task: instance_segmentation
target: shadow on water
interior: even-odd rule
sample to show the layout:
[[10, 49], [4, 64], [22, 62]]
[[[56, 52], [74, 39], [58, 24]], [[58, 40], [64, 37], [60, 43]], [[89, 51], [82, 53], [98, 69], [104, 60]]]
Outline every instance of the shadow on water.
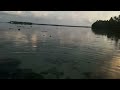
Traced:
[[[55, 67], [50, 68], [47, 70], [45, 70], [39, 73], [34, 72], [32, 69], [22, 69], [19, 67], [21, 63], [20, 60], [12, 58], [8, 58], [6, 59], [0, 59], [0, 79], [72, 79], [71, 77], [67, 76], [64, 75], [66, 74], [62, 71], [57, 70], [57, 68]], [[82, 74], [84, 77], [84, 79], [90, 79], [94, 77], [94, 78], [96, 77], [92, 75], [94, 74], [90, 72], [85, 72]]]
[[104, 35], [108, 37], [106, 38], [108, 38], [115, 41], [116, 45], [117, 45], [120, 38], [120, 29], [92, 29], [93, 33], [95, 33], [97, 35]]
[[18, 60], [16, 59], [6, 58], [8, 59], [0, 59], [0, 79], [43, 79], [45, 78], [41, 75], [34, 72], [30, 69], [20, 69], [19, 65], [22, 63]]
[[[6, 58], [8, 59], [0, 59], [0, 79], [59, 79], [65, 74], [62, 72], [60, 72], [54, 67], [47, 70], [39, 73], [35, 73], [32, 69], [22, 69], [18, 66], [21, 64], [20, 60], [15, 59], [11, 58]], [[47, 78], [45, 77], [50, 75], [52, 75], [55, 77], [51, 78]]]
[[[72, 79], [71, 77], [67, 76], [64, 75], [66, 74], [62, 71], [57, 70], [57, 68], [55, 67], [53, 67], [47, 70], [43, 71], [39, 73], [34, 72], [32, 69], [22, 69], [18, 66], [21, 64], [20, 60], [15, 59], [11, 58], [6, 58], [8, 59], [0, 59], [0, 79]], [[99, 77], [94, 75], [94, 73], [90, 72], [85, 72], [81, 74], [85, 77], [81, 79], [93, 79], [97, 78], [95, 79], [99, 78], [99, 79], [104, 77], [99, 76], [101, 77]]]

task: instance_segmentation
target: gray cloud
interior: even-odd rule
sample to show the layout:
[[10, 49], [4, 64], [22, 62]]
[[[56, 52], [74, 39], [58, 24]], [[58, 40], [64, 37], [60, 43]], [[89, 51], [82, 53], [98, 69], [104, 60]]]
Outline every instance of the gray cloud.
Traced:
[[112, 16], [115, 16], [120, 14], [120, 11], [0, 11], [0, 18], [1, 16], [0, 20], [3, 21], [17, 20], [22, 21], [30, 21], [40, 23], [48, 23], [61, 24], [65, 24], [80, 25], [90, 25], [95, 21], [99, 19], [108, 19]]

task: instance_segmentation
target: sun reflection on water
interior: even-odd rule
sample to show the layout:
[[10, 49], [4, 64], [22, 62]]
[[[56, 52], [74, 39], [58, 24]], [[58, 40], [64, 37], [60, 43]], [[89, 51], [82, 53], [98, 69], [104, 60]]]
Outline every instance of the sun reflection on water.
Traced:
[[37, 47], [37, 35], [35, 34], [33, 34], [31, 39], [32, 43], [32, 47], [35, 48]]

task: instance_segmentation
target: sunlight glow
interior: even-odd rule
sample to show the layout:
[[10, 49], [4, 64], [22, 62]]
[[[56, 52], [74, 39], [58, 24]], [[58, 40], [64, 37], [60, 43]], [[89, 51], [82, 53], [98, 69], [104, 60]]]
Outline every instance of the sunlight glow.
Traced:
[[37, 46], [37, 38], [36, 34], [33, 34], [31, 39], [32, 43], [32, 47], [36, 48]]

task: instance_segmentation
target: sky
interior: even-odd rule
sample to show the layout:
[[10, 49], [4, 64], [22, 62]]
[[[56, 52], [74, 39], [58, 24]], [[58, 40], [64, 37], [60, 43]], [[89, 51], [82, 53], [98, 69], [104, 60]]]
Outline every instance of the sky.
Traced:
[[19, 21], [27, 21], [37, 23], [41, 23], [54, 24], [58, 24], [73, 25], [89, 26], [94, 22], [97, 20], [107, 20], [111, 17], [120, 15], [120, 11], [0, 11], [0, 21], [10, 21], [14, 20]]

